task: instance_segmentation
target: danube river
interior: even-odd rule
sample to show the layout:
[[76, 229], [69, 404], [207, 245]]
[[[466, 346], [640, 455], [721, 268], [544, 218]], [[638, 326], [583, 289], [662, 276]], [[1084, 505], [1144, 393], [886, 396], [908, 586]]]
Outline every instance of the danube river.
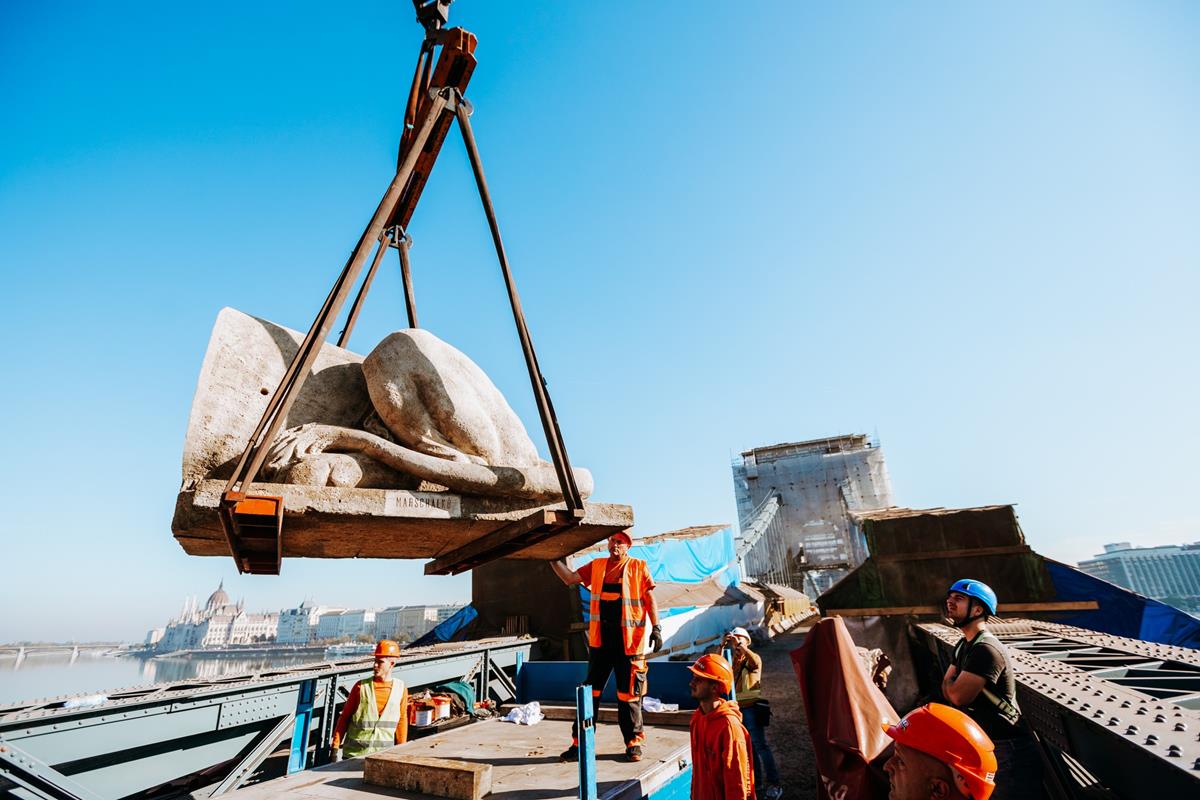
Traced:
[[272, 667], [296, 665], [321, 661], [320, 655], [295, 656], [291, 655], [248, 657], [162, 657], [151, 659], [132, 657], [114, 657], [81, 652], [73, 664], [69, 654], [31, 655], [18, 662], [15, 657], [0, 658], [0, 705], [67, 694], [96, 694], [115, 689], [183, 680], [216, 678], [221, 676], [248, 673]]

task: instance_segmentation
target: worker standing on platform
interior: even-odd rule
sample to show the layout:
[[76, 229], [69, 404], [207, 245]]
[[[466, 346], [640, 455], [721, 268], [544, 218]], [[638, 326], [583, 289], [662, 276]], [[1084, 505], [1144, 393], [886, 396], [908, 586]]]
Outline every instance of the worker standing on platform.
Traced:
[[996, 762], [991, 741], [977, 723], [961, 711], [942, 704], [930, 703], [911, 712], [895, 725], [883, 725], [885, 732], [896, 742], [893, 753], [884, 766], [890, 781], [889, 800], [988, 800], [996, 787]]
[[706, 653], [688, 668], [694, 674], [690, 684], [691, 695], [699, 704], [690, 721], [692, 767], [691, 800], [752, 800], [756, 797], [753, 767], [753, 747], [737, 704], [727, 699], [733, 683], [733, 670], [723, 656]]
[[762, 659], [750, 649], [751, 637], [746, 628], [736, 627], [725, 637], [724, 644], [732, 649], [735, 696], [742, 715], [742, 721], [751, 738], [754, 756], [753, 765], [756, 785], [764, 800], [774, 800], [782, 795], [778, 771], [772, 752], [766, 739], [766, 729], [770, 719], [770, 705], [763, 699], [761, 689]]
[[340, 714], [333, 733], [332, 744], [336, 760], [340, 760], [342, 754], [348, 758], [363, 756], [407, 741], [407, 722], [408, 700], [406, 687], [402, 681], [392, 679], [391, 674], [401, 650], [396, 641], [380, 640], [374, 652], [374, 673], [371, 678], [362, 680], [354, 685]]
[[993, 796], [997, 800], [1016, 798], [1035, 800], [1044, 796], [1041, 779], [1042, 766], [1037, 743], [1022, 727], [1021, 712], [1017, 704], [1014, 675], [1004, 644], [986, 628], [988, 618], [997, 614], [998, 602], [996, 594], [988, 585], [976, 580], [963, 579], [954, 583], [947, 592], [945, 607], [947, 619], [964, 634], [954, 650], [941, 687], [943, 697], [952, 705], [969, 715], [994, 743], [997, 762], [997, 790]]
[[[627, 760], [639, 761], [642, 756], [643, 729], [641, 699], [645, 695], [647, 669], [645, 657], [646, 624], [651, 625], [649, 641], [654, 652], [662, 648], [662, 638], [657, 609], [652, 592], [655, 585], [645, 562], [627, 555], [633, 540], [627, 532], [621, 531], [610, 536], [607, 542], [609, 557], [595, 559], [578, 570], [571, 570], [563, 559], [550, 564], [557, 575], [568, 586], [585, 585], [590, 593], [588, 633], [589, 656], [586, 683], [591, 686], [594, 702], [598, 700], [611, 674], [615, 672], [618, 703], [618, 723], [625, 741]], [[560, 755], [562, 761], [578, 760], [578, 732], [573, 725], [571, 746]]]

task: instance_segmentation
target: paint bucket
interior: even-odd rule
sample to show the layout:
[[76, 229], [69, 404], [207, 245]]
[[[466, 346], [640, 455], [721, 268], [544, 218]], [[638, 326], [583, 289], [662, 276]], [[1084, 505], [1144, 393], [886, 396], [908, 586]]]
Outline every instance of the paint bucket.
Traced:
[[410, 703], [409, 718], [409, 723], [415, 726], [422, 727], [432, 725], [435, 720], [435, 708], [431, 703], [423, 702]]
[[448, 697], [440, 696], [433, 696], [432, 700], [435, 707], [435, 719], [444, 719], [451, 717], [451, 702]]

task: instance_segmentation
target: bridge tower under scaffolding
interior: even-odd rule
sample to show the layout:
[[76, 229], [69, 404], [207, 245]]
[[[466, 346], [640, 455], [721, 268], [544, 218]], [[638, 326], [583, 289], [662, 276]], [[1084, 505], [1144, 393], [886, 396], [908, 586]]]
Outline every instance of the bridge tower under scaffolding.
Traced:
[[733, 460], [732, 469], [740, 532], [739, 554], [749, 579], [788, 585], [816, 598], [868, 556], [864, 539], [853, 518], [853, 513], [893, 507], [892, 488], [879, 443], [860, 433], [754, 448], [743, 452]]

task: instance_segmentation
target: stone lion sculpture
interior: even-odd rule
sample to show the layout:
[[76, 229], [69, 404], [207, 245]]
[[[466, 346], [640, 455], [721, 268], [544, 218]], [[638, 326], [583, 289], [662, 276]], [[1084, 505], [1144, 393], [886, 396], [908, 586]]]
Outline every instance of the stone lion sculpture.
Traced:
[[[426, 481], [460, 493], [546, 501], [562, 497], [554, 466], [542, 460], [519, 418], [487, 375], [463, 353], [424, 329], [406, 329], [389, 334], [361, 363], [372, 407], [359, 429], [313, 422], [286, 430], [275, 439], [263, 469], [264, 477], [279, 482], [316, 486], [388, 488], [416, 488], [411, 484]], [[590, 471], [576, 468], [575, 477], [581, 492], [589, 496], [593, 486]]]

